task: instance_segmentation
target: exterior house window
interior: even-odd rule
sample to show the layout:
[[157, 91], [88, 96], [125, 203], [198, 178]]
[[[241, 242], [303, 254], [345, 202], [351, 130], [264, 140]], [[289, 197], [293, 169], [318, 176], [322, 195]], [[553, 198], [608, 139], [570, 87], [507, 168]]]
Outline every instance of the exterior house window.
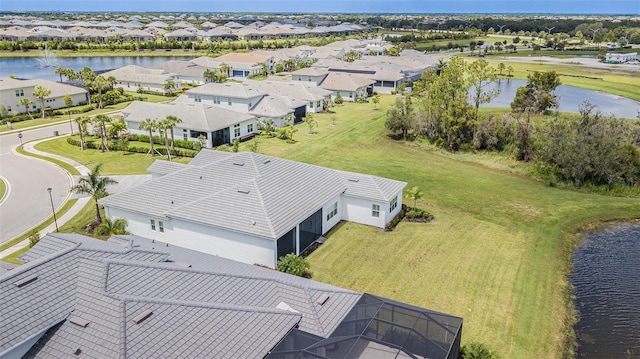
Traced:
[[395, 197], [391, 200], [390, 204], [390, 208], [389, 212], [392, 212], [397, 206], [397, 197]]
[[228, 105], [232, 105], [232, 101], [231, 98], [228, 98], [227, 101], [228, 101]]
[[318, 101], [316, 105], [316, 107], [319, 107], [317, 108], [321, 107], [321, 101]]
[[219, 96], [214, 96], [213, 99], [214, 104], [219, 104], [221, 103], [220, 98]]
[[150, 219], [151, 230], [154, 231], [156, 231], [156, 223], [154, 219]]
[[239, 137], [240, 135], [240, 126], [239, 124], [235, 124], [234, 127], [234, 137]]
[[327, 218], [327, 222], [328, 221], [336, 215], [337, 215], [338, 210], [337, 207], [337, 202], [336, 202], [328, 208]]
[[353, 92], [350, 92], [349, 95], [350, 98], [353, 98]]
[[202, 100], [201, 95], [195, 95], [195, 102], [202, 102]]
[[159, 228], [159, 232], [164, 233], [164, 225], [162, 221], [160, 221], [158, 222]]
[[378, 218], [380, 214], [380, 206], [376, 204], [373, 204], [372, 207], [372, 216]]
[[309, 106], [311, 109], [314, 107], [314, 103], [312, 102], [311, 103], [310, 101]]
[[251, 123], [247, 125], [247, 131], [248, 133], [252, 133], [253, 131], [253, 123]]
[[188, 139], [188, 135], [185, 131], [185, 133], [183, 133], [183, 140], [187, 141]]
[[22, 97], [24, 96], [24, 92], [23, 89], [18, 89], [20, 90], [15, 90], [16, 97]]

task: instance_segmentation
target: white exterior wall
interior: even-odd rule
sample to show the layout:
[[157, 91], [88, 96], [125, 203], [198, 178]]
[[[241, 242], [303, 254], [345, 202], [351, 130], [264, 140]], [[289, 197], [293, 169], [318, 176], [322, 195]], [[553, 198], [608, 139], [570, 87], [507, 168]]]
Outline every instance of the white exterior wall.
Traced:
[[397, 202], [396, 208], [392, 211], [390, 213], [390, 202], [386, 202], [385, 217], [385, 227], [387, 223], [388, 223], [401, 211], [402, 207], [403, 192], [401, 191], [396, 194]]
[[326, 75], [317, 76], [297, 75], [292, 75], [292, 80], [294, 81], [298, 81], [308, 83], [315, 83], [315, 85], [319, 85], [326, 76]]
[[[385, 221], [388, 216], [387, 213], [389, 209], [389, 203], [387, 202], [376, 201], [353, 197], [343, 196], [341, 209], [342, 213], [342, 219], [345, 220], [381, 228], [384, 228], [387, 222]], [[380, 212], [379, 217], [372, 217], [372, 205], [377, 203], [380, 207]]]
[[[25, 113], [25, 107], [19, 104], [19, 101], [24, 98], [28, 98], [33, 102], [29, 107], [30, 112], [40, 111], [42, 105], [41, 101], [32, 95], [35, 88], [34, 86], [29, 86], [22, 88], [0, 89], [0, 104], [6, 107], [10, 114], [18, 114]], [[64, 95], [59, 95], [57, 96], [50, 96], [44, 99], [44, 104], [45, 108], [50, 107], [55, 110], [56, 109], [66, 108], [64, 101]], [[73, 106], [77, 106], [81, 101], [87, 101], [87, 97], [86, 93], [81, 93], [79, 94], [70, 95], [73, 102]], [[15, 90], [22, 90], [23, 96], [16, 96]]]
[[323, 100], [316, 100], [318, 101], [314, 101], [307, 103], [306, 110], [307, 112], [311, 112], [316, 113], [320, 112], [324, 109], [323, 104]]
[[[250, 264], [258, 263], [275, 268], [275, 253], [276, 245], [274, 240], [221, 229], [177, 219], [156, 218], [114, 208], [105, 207], [105, 214], [110, 218], [127, 218], [129, 223], [127, 229], [132, 234], [153, 239], [159, 242], [186, 248]], [[151, 230], [150, 219], [156, 219], [156, 231]], [[159, 221], [164, 222], [164, 233], [159, 232]]]
[[[342, 218], [342, 212], [343, 212], [341, 204], [342, 200], [341, 195], [338, 195], [333, 198], [325, 203], [323, 206], [323, 210], [322, 214], [323, 216], [322, 233], [324, 234], [326, 233], [339, 223]], [[334, 216], [331, 219], [327, 220], [327, 214], [329, 213], [329, 209], [336, 201], [338, 208], [338, 213]]]
[[[239, 138], [246, 135], [253, 133], [257, 133], [258, 132], [257, 127], [257, 122], [255, 119], [251, 119], [239, 123], [240, 134], [237, 136], [235, 136], [235, 128], [237, 128], [233, 125], [229, 127], [230, 140], [230, 144], [232, 144], [234, 138]], [[248, 130], [248, 125], [252, 123], [253, 130], [251, 131]]]
[[[247, 99], [229, 97], [225, 96], [218, 96], [201, 94], [200, 97], [200, 102], [210, 104], [217, 107], [225, 109], [242, 113], [247, 113], [251, 107], [255, 106], [255, 104], [264, 96], [258, 96]], [[188, 93], [188, 99], [195, 102], [196, 94]], [[214, 102], [214, 97], [219, 97], [220, 103], [218, 104]], [[229, 105], [229, 99], [231, 99], [231, 105]]]
[[163, 93], [165, 92], [164, 87], [164, 83], [160, 84], [154, 83], [149, 83], [130, 81], [122, 80], [118, 80], [118, 83], [113, 86], [115, 88], [122, 88], [127, 91], [131, 91], [135, 92], [138, 88], [142, 88], [143, 90], [152, 91]]

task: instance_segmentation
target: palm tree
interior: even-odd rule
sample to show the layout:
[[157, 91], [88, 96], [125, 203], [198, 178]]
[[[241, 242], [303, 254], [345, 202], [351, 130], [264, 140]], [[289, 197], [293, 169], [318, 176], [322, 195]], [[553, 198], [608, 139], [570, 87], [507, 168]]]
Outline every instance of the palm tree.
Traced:
[[174, 140], [175, 142], [174, 135], [174, 127], [178, 124], [183, 123], [182, 119], [172, 115], [170, 115], [166, 117], [166, 119], [170, 125], [171, 137], [171, 149], [174, 149]]
[[115, 235], [130, 234], [126, 229], [128, 223], [127, 219], [123, 218], [119, 218], [112, 220], [109, 218], [105, 218], [103, 222], [99, 226], [95, 228], [94, 233], [96, 235], [106, 236], [109, 235]]
[[65, 69], [61, 67], [57, 67], [55, 71], [55, 74], [58, 74], [60, 77], [60, 83], [62, 83], [62, 77], [64, 73], [65, 75]]
[[107, 123], [111, 122], [111, 118], [109, 116], [102, 114], [96, 116], [93, 120], [95, 126], [98, 126], [100, 134], [101, 140], [101, 152], [103, 152], [108, 151], [108, 147], [106, 142], [107, 132], [106, 127], [106, 123]]
[[90, 195], [95, 200], [96, 210], [96, 223], [102, 223], [102, 218], [100, 214], [100, 210], [98, 200], [107, 196], [109, 194], [106, 190], [107, 185], [114, 184], [118, 182], [108, 177], [101, 177], [100, 174], [102, 167], [102, 163], [96, 165], [92, 171], [86, 176], [80, 177], [78, 184], [75, 185], [70, 189], [77, 194], [81, 194]]
[[94, 80], [92, 81], [91, 86], [94, 90], [98, 92], [98, 107], [100, 110], [103, 106], [103, 93], [102, 95], [103, 90], [107, 89], [112, 84], [105, 77], [101, 76], [96, 76]]
[[25, 98], [20, 99], [19, 104], [23, 106], [25, 106], [25, 110], [31, 119], [33, 119], [33, 118], [29, 110], [29, 106], [34, 102], [30, 100], [31, 99], [25, 97]]
[[228, 64], [222, 64], [220, 67], [220, 71], [228, 77], [229, 77], [230, 67]]
[[176, 85], [175, 81], [168, 79], [164, 84], [165, 95], [171, 96], [173, 93], [173, 89], [174, 89]]
[[42, 86], [38, 85], [34, 90], [32, 94], [34, 97], [38, 98], [41, 102], [42, 118], [45, 118], [45, 111], [44, 98], [49, 96], [50, 94], [51, 96], [51, 90], [48, 89]]
[[423, 195], [423, 193], [421, 189], [417, 186], [413, 186], [407, 193], [407, 195], [409, 198], [414, 200], [414, 211], [417, 210], [417, 200], [418, 200], [422, 199]]
[[63, 100], [67, 109], [69, 120], [71, 135], [73, 134], [73, 130], [71, 118], [71, 107], [73, 104], [73, 99], [67, 94], [66, 93], [63, 99]]
[[154, 151], [153, 140], [153, 132], [158, 129], [158, 124], [156, 121], [149, 118], [147, 118], [139, 125], [139, 129], [143, 130], [147, 130], [149, 132], [150, 150], [151, 155], [153, 156], [155, 155]]
[[167, 155], [169, 161], [171, 161], [171, 156], [168, 141], [168, 131], [171, 127], [172, 125], [170, 121], [171, 120], [165, 119], [158, 122], [158, 129], [160, 130], [161, 134], [164, 138], [165, 142], [165, 148]]
[[91, 119], [87, 116], [83, 116], [76, 118], [76, 120], [75, 120], [78, 125], [80, 137], [80, 143], [81, 151], [84, 150], [84, 134], [86, 133], [87, 129], [86, 127], [89, 122], [91, 122]]
[[203, 76], [205, 80], [206, 83], [215, 82], [216, 76], [216, 75], [215, 71], [210, 69], [206, 69], [203, 74]]

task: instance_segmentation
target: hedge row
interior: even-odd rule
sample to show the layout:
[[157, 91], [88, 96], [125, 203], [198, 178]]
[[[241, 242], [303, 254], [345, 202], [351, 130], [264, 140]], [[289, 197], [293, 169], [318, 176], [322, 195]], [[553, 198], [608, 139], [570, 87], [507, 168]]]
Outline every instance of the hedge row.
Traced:
[[[185, 157], [195, 157], [199, 151], [198, 150], [194, 150], [178, 148], [174, 148], [170, 152], [172, 156]], [[127, 152], [140, 153], [145, 153], [145, 154], [149, 152], [149, 148], [145, 147], [140, 147], [129, 144], [126, 149]], [[100, 149], [100, 141], [90, 140], [86, 140], [84, 144], [85, 144], [85, 148], [92, 149]], [[107, 146], [109, 150], [114, 151], [122, 150], [122, 148], [118, 148], [118, 144], [114, 142], [109, 142]], [[78, 139], [69, 137], [67, 140], [68, 143], [74, 146], [80, 147], [80, 140]], [[157, 151], [162, 155], [166, 155], [167, 153], [166, 148], [153, 148]]]
[[[201, 149], [201, 145], [199, 142], [186, 140], [176, 139], [174, 142], [174, 147], [177, 147], [186, 149], [195, 150], [199, 151]], [[147, 135], [131, 133], [130, 138], [132, 141], [136, 141], [149, 143], [149, 136]], [[158, 136], [153, 136], [153, 140], [154, 144], [163, 145], [165, 144], [164, 137]]]

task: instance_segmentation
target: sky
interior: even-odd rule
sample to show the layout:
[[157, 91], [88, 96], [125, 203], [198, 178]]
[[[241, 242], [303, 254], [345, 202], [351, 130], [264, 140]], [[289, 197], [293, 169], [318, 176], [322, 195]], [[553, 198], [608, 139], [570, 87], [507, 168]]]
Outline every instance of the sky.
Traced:
[[275, 12], [320, 13], [422, 13], [426, 14], [455, 13], [498, 14], [507, 13], [556, 14], [640, 14], [640, 0], [496, 0], [318, 0], [314, 1], [294, 0], [126, 0], [0, 0], [0, 11], [103, 11], [178, 12], [229, 12], [270, 13]]

